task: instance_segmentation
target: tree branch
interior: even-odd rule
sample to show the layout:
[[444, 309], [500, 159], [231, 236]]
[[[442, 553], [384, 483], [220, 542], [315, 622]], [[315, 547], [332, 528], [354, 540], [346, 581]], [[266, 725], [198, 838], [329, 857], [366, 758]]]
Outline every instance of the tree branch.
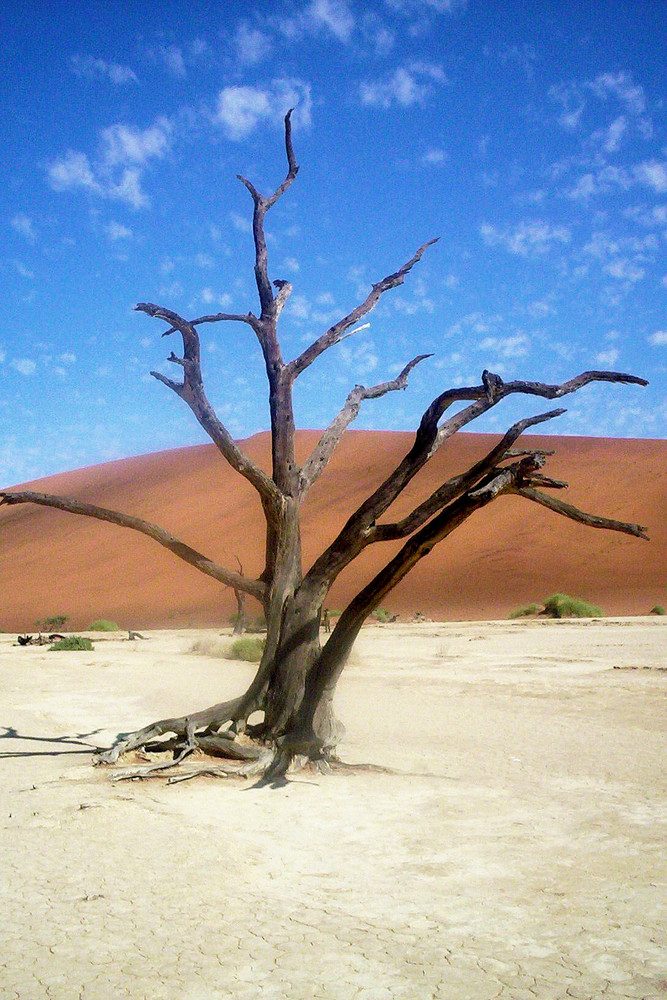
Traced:
[[544, 494], [529, 486], [512, 491], [518, 495], [535, 502], [555, 512], [586, 526], [622, 532], [648, 541], [647, 528], [638, 524], [623, 522], [587, 513], [557, 498]]
[[266, 585], [260, 581], [251, 579], [222, 567], [160, 527], [142, 519], [71, 498], [30, 491], [12, 492], [0, 491], [0, 504], [12, 505], [26, 503], [33, 503], [97, 519], [137, 531], [152, 538], [174, 554], [200, 571], [222, 583], [244, 592], [262, 601], [266, 591]]
[[419, 363], [433, 355], [427, 354], [417, 356], [409, 362], [395, 379], [367, 388], [358, 384], [349, 394], [344, 406], [325, 431], [314, 450], [303, 466], [300, 477], [300, 496], [303, 497], [325, 469], [346, 428], [356, 419], [363, 400], [379, 398], [389, 392], [406, 388], [409, 374]]
[[285, 116], [285, 144], [288, 163], [288, 171], [284, 180], [271, 196], [267, 198], [261, 195], [251, 182], [241, 175], [236, 175], [247, 189], [253, 200], [253, 238], [255, 249], [255, 276], [261, 307], [261, 321], [273, 316], [275, 320], [274, 307], [274, 298], [268, 273], [268, 258], [264, 228], [264, 218], [267, 212], [276, 202], [294, 181], [299, 170], [294, 154], [291, 135], [292, 131], [291, 116], [294, 109], [290, 109]]
[[467, 490], [471, 490], [482, 478], [487, 475], [501, 462], [510, 457], [532, 457], [538, 453], [531, 451], [514, 452], [510, 446], [529, 428], [559, 416], [566, 412], [564, 409], [556, 409], [530, 418], [526, 418], [516, 423], [508, 430], [499, 443], [465, 473], [454, 477], [441, 485], [432, 495], [405, 517], [396, 523], [377, 525], [367, 537], [368, 542], [390, 541], [406, 537], [424, 525], [432, 516]]
[[[349, 561], [348, 553], [357, 554], [377, 530], [378, 538], [382, 538], [382, 528], [376, 528], [376, 523], [419, 471], [448, 438], [482, 413], [490, 409], [508, 395], [524, 392], [548, 398], [557, 398], [572, 392], [593, 381], [604, 381], [645, 385], [647, 380], [623, 373], [588, 371], [560, 385], [518, 381], [504, 383], [496, 376], [487, 376], [479, 386], [449, 389], [434, 399], [423, 415], [412, 448], [396, 468], [350, 518], [327, 550], [316, 560], [304, 579], [304, 584], [314, 588], [326, 588], [327, 584]], [[445, 411], [456, 401], [473, 400], [470, 404], [439, 427], [439, 421]], [[437, 507], [437, 500], [430, 498], [426, 503]], [[447, 494], [446, 483], [442, 491]]]
[[[207, 323], [212, 323], [224, 321], [237, 322], [241, 322], [251, 326], [256, 332], [258, 324], [257, 318], [250, 312], [246, 314], [234, 314], [222, 313], [206, 315], [193, 320], [189, 321], [189, 325], [193, 327]], [[177, 331], [177, 327], [173, 326], [163, 332], [162, 336], [165, 337]]]
[[174, 392], [187, 403], [197, 419], [228, 463], [240, 474], [249, 481], [268, 504], [270, 510], [275, 510], [282, 501], [282, 493], [268, 475], [248, 457], [233, 439], [227, 429], [219, 419], [205, 394], [201, 369], [199, 336], [194, 324], [170, 310], [151, 303], [138, 303], [135, 309], [168, 323], [171, 329], [179, 332], [182, 336], [184, 357], [179, 359], [172, 353], [168, 359], [183, 367], [183, 382], [175, 382], [157, 371], [151, 371], [151, 375]]
[[403, 283], [407, 274], [420, 259], [427, 248], [438, 241], [433, 238], [421, 246], [409, 261], [404, 264], [398, 271], [373, 284], [371, 291], [363, 302], [330, 328], [300, 355], [286, 366], [288, 372], [291, 379], [295, 379], [326, 350], [340, 341], [344, 333], [372, 310], [384, 292]]

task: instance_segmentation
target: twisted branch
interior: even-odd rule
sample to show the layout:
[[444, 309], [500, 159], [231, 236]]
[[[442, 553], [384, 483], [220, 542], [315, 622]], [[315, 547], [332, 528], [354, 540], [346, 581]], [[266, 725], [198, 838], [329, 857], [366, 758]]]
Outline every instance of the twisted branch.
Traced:
[[14, 505], [24, 503], [32, 503], [94, 518], [137, 531], [153, 539], [180, 558], [205, 574], [222, 583], [244, 592], [262, 601], [266, 591], [266, 585], [258, 580], [254, 580], [224, 568], [157, 525], [139, 518], [71, 498], [31, 491], [9, 492], [3, 490], [0, 494], [0, 504]]
[[437, 238], [425, 242], [399, 270], [375, 283], [364, 301], [330, 328], [300, 355], [285, 367], [289, 376], [293, 381], [326, 350], [340, 341], [347, 330], [370, 312], [376, 305], [383, 293], [402, 284], [412, 268], [421, 258], [427, 248], [437, 242]]

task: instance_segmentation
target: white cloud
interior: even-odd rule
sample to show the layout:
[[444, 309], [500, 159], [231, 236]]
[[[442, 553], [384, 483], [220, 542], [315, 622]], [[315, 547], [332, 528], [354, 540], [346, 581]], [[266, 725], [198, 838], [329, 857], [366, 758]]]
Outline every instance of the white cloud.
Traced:
[[70, 60], [71, 69], [78, 76], [92, 80], [107, 79], [117, 86], [140, 82], [131, 68], [114, 62], [108, 62], [102, 59], [89, 56], [73, 55]]
[[593, 140], [600, 143], [605, 153], [612, 153], [617, 151], [620, 147], [622, 138], [626, 134], [628, 127], [628, 121], [625, 115], [621, 115], [614, 120], [609, 126], [594, 133], [592, 137]]
[[315, 29], [322, 28], [342, 42], [348, 42], [354, 30], [355, 22], [348, 3], [344, 0], [312, 0], [306, 11], [306, 16]]
[[521, 357], [527, 355], [529, 348], [529, 341], [528, 337], [522, 334], [516, 334], [505, 337], [497, 337], [493, 336], [484, 338], [478, 346], [480, 350], [493, 350], [500, 356], [506, 358]]
[[656, 346], [667, 346], [667, 330], [659, 330], [647, 337], [649, 345]]
[[295, 125], [307, 126], [311, 124], [312, 101], [310, 85], [301, 80], [293, 78], [281, 78], [272, 80], [270, 85], [264, 88], [249, 86], [229, 86], [220, 91], [214, 121], [222, 126], [228, 137], [235, 142], [244, 139], [260, 124], [266, 122], [276, 125], [282, 124], [281, 119], [292, 106], [295, 110], [292, 120]]
[[247, 233], [252, 233], [252, 224], [250, 219], [235, 212], [230, 212], [230, 218], [235, 229], [240, 232]]
[[501, 245], [511, 252], [521, 256], [528, 256], [534, 253], [540, 254], [548, 252], [555, 244], [566, 244], [570, 242], [571, 238], [570, 230], [564, 226], [553, 226], [542, 220], [522, 221], [511, 230], [501, 231], [486, 223], [479, 228], [485, 243], [490, 246]]
[[27, 279], [34, 279], [35, 275], [33, 271], [31, 270], [25, 265], [21, 261], [14, 259], [12, 263], [15, 269], [20, 276]]
[[375, 23], [372, 28], [367, 30], [367, 34], [373, 47], [375, 55], [382, 57], [386, 57], [394, 48], [396, 37], [394, 32], [383, 25], [377, 26]]
[[667, 161], [659, 161], [653, 160], [644, 162], [635, 166], [634, 171], [635, 176], [639, 183], [651, 188], [657, 193], [661, 194], [667, 192]]
[[271, 42], [268, 36], [258, 29], [250, 27], [247, 22], [243, 21], [238, 26], [234, 36], [234, 42], [238, 61], [245, 65], [255, 65], [268, 56], [271, 50]]
[[[646, 106], [646, 98], [642, 87], [634, 83], [630, 74], [624, 72], [599, 74], [595, 79], [578, 83], [562, 84], [552, 87], [548, 93], [551, 98], [563, 107], [558, 120], [560, 125], [568, 131], [575, 131], [580, 125], [591, 95], [601, 101], [616, 100], [627, 114], [631, 116], [642, 135], [646, 138], [650, 136], [652, 130], [650, 120], [643, 116]], [[621, 134], [626, 131], [627, 123], [622, 122], [623, 116], [619, 116], [609, 127], [594, 134], [593, 139], [610, 143], [607, 152], [616, 152]]]
[[110, 240], [114, 241], [131, 238], [133, 234], [131, 230], [122, 224], [112, 221], [104, 227], [104, 231], [105, 231]]
[[228, 308], [233, 300], [228, 293], [219, 294], [209, 287], [205, 287], [202, 291], [200, 297], [203, 302], [208, 305], [214, 304], [224, 309]]
[[610, 367], [615, 365], [621, 353], [616, 348], [611, 348], [607, 350], [599, 352], [595, 357], [595, 363], [604, 366]]
[[32, 359], [22, 358], [18, 358], [10, 361], [10, 366], [24, 376], [30, 376], [36, 371], [36, 364]]
[[636, 220], [645, 227], [667, 227], [667, 204], [648, 207], [644, 205], [633, 206], [625, 210], [624, 215], [629, 218]]
[[194, 257], [194, 262], [197, 267], [208, 270], [212, 270], [215, 266], [215, 261], [212, 255], [201, 252], [197, 252]]
[[117, 183], [110, 183], [107, 187], [106, 194], [113, 199], [122, 201], [136, 209], [148, 207], [150, 203], [149, 199], [141, 189], [141, 175], [139, 169], [125, 169], [120, 179]]
[[179, 78], [184, 78], [186, 75], [186, 67], [182, 49], [180, 47], [171, 45], [158, 49], [160, 57], [171, 74]]
[[288, 270], [294, 273], [298, 272], [300, 270], [300, 266], [298, 260], [293, 257], [287, 257], [283, 262], [283, 267]]
[[634, 283], [643, 279], [646, 270], [627, 258], [618, 258], [604, 266], [604, 271], [614, 278]]
[[571, 200], [587, 201], [592, 197], [609, 192], [615, 189], [628, 190], [632, 184], [632, 179], [627, 170], [611, 165], [607, 165], [594, 173], [586, 173], [579, 178], [573, 187], [564, 192]]
[[143, 131], [123, 124], [115, 124], [101, 131], [99, 156], [92, 165], [86, 154], [71, 150], [50, 165], [47, 172], [49, 182], [56, 191], [86, 190], [99, 196], [125, 202], [135, 209], [146, 207], [151, 203], [141, 188], [142, 169], [150, 158], [162, 158], [170, 148], [172, 127], [168, 119], [160, 118], [153, 125]]
[[359, 94], [363, 104], [388, 109], [395, 105], [405, 107], [423, 103], [432, 91], [434, 82], [442, 84], [446, 80], [444, 72], [439, 65], [422, 62], [416, 62], [397, 68], [389, 79], [361, 82], [359, 86]]
[[599, 74], [594, 81], [588, 83], [587, 87], [599, 98], [606, 99], [611, 95], [617, 98], [626, 108], [628, 112], [634, 115], [640, 115], [646, 108], [646, 98], [642, 87], [634, 83], [630, 74], [621, 72], [615, 74], [610, 72]]
[[36, 233], [31, 219], [23, 213], [17, 213], [11, 220], [11, 225], [14, 230], [30, 242], [34, 242], [36, 238]]
[[425, 8], [440, 13], [452, 13], [457, 9], [465, 6], [468, 0], [385, 0], [388, 7], [398, 12], [408, 14], [418, 11]]
[[102, 142], [102, 153], [105, 163], [110, 166], [121, 164], [143, 164], [152, 157], [162, 158], [170, 147], [171, 125], [167, 119], [159, 118], [156, 123], [143, 131], [123, 124], [115, 124], [103, 130], [101, 134]]
[[448, 159], [448, 154], [440, 148], [431, 148], [424, 153], [421, 159], [422, 164], [429, 166], [439, 166], [444, 164]]
[[76, 355], [70, 352], [65, 352], [59, 356], [59, 360], [68, 365], [72, 365], [76, 363], [77, 359]]
[[100, 186], [94, 176], [88, 157], [83, 153], [70, 150], [60, 159], [55, 161], [48, 169], [48, 176], [52, 187], [57, 191], [64, 191], [82, 188], [99, 192]]

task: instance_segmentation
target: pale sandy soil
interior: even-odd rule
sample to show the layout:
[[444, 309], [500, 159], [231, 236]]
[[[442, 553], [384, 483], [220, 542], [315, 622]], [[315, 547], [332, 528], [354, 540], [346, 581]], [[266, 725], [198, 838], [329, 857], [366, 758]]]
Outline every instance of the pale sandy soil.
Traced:
[[104, 745], [117, 731], [208, 704], [239, 691], [249, 676], [248, 667], [188, 653], [197, 632], [153, 632], [148, 642], [98, 641], [94, 653], [55, 653], [12, 646], [12, 636], [0, 636], [2, 722], [21, 734], [1, 741], [0, 782], [2, 946], [0, 984], [1, 1000], [262, 1000], [491, 1000], [663, 998], [667, 993], [664, 905], [666, 620], [626, 619], [591, 623], [543, 622], [377, 626], [364, 630], [339, 688], [338, 711], [348, 727], [344, 756], [396, 767], [403, 773], [297, 778], [280, 791], [208, 778], [168, 787], [163, 781], [113, 783], [70, 738], [96, 730], [87, 740]]

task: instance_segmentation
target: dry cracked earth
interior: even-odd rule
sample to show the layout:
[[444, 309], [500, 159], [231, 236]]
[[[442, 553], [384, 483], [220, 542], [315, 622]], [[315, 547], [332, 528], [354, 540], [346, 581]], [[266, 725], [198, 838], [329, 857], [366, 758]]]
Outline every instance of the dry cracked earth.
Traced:
[[664, 906], [665, 625], [648, 619], [598, 623], [383, 626], [365, 630], [340, 686], [339, 711], [347, 726], [346, 757], [396, 767], [397, 774], [297, 776], [283, 790], [207, 778], [170, 786], [159, 780], [112, 783], [110, 770], [91, 769], [86, 746], [62, 740], [99, 730], [82, 741], [105, 743], [117, 730], [234, 693], [247, 677], [247, 667], [189, 653], [194, 633], [153, 633], [147, 643], [97, 642], [95, 652], [55, 654], [14, 648], [8, 635], [0, 640], [2, 723], [16, 730], [0, 741], [1, 904], [3, 919], [0, 989], [2, 1000], [363, 1000], [662, 1000], [667, 994]]

